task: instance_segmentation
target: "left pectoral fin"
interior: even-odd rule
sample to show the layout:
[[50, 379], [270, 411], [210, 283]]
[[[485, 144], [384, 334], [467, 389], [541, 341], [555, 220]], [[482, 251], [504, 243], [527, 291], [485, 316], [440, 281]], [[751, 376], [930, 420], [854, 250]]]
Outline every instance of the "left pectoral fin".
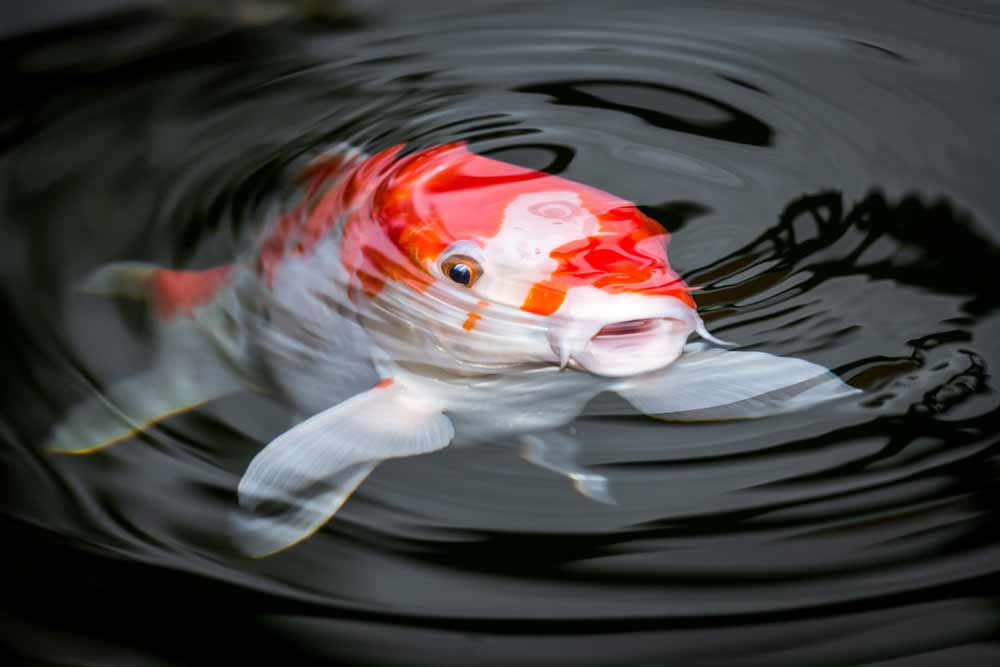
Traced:
[[644, 413], [675, 421], [706, 421], [756, 418], [803, 409], [828, 401], [859, 393], [824, 367], [797, 358], [777, 356], [760, 352], [731, 351], [695, 344], [686, 347], [683, 355], [663, 371], [646, 376], [627, 380], [617, 390], [619, 394]]
[[343, 504], [381, 460], [430, 452], [447, 446], [455, 434], [449, 419], [438, 410], [408, 398], [404, 390], [394, 386], [379, 386], [323, 411], [282, 434], [264, 448], [252, 461], [238, 487], [240, 510], [236, 522], [237, 539], [248, 554], [259, 557], [271, 554], [296, 544], [320, 528]]

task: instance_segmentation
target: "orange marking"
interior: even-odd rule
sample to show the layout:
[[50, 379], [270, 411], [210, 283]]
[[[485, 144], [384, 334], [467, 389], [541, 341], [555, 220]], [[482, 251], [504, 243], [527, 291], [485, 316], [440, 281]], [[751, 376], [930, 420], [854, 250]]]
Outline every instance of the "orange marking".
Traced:
[[525, 311], [544, 316], [550, 315], [557, 311], [564, 301], [566, 297], [565, 290], [554, 287], [550, 282], [540, 282], [533, 285], [520, 308]]
[[386, 378], [377, 383], [374, 388], [379, 389], [385, 388], [391, 386], [394, 382], [394, 380], [390, 378]]
[[471, 331], [476, 325], [478, 321], [482, 319], [482, 317], [480, 314], [473, 312], [469, 312], [467, 318], [461, 327], [466, 331]]

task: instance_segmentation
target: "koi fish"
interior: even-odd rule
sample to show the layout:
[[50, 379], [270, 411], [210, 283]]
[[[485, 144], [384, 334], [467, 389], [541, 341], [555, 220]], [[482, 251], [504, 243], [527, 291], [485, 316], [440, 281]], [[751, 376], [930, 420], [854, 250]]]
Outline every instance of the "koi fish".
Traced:
[[248, 553], [260, 556], [280, 551], [308, 537], [331, 518], [380, 461], [438, 451], [459, 436], [466, 442], [506, 436], [520, 442], [525, 459], [568, 477], [584, 496], [611, 503], [607, 480], [575, 463], [575, 442], [554, 430], [580, 415], [600, 392], [615, 392], [642, 413], [679, 421], [755, 418], [809, 407], [857, 392], [824, 367], [800, 359], [729, 349], [706, 330], [689, 288], [668, 263], [666, 230], [632, 203], [581, 183], [474, 154], [461, 142], [408, 153], [399, 145], [370, 156], [344, 149], [315, 160], [304, 171], [302, 201], [272, 225], [247, 260], [204, 271], [177, 271], [136, 263], [115, 264], [98, 271], [85, 285], [90, 292], [148, 300], [161, 334], [158, 359], [147, 372], [110, 387], [105, 394], [71, 411], [47, 442], [50, 450], [82, 454], [130, 437], [167, 416], [248, 387], [277, 396], [308, 417], [271, 441], [254, 457], [238, 485], [237, 538]]

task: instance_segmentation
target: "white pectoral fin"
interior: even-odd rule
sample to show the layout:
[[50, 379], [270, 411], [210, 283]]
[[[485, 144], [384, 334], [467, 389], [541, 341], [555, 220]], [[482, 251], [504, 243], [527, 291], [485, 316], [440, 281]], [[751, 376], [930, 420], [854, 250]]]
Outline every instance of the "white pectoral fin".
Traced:
[[666, 369], [648, 376], [628, 380], [617, 389], [618, 393], [642, 412], [666, 419], [680, 421], [707, 421], [758, 418], [802, 409], [861, 392], [845, 383], [823, 366], [792, 357], [783, 357], [760, 352], [732, 351], [695, 344], [686, 347], [683, 355]]
[[274, 439], [252, 460], [238, 487], [240, 510], [236, 519], [237, 539], [245, 552], [256, 557], [266, 556], [289, 547], [308, 537], [330, 519], [379, 462], [385, 459], [427, 453], [447, 446], [455, 435], [451, 421], [437, 409], [409, 397], [401, 387], [374, 387], [308, 419]]

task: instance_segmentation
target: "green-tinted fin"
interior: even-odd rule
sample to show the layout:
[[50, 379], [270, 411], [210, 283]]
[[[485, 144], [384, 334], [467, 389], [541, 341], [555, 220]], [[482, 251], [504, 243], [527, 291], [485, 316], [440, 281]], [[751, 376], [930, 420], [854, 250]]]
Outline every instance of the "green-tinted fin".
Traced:
[[84, 280], [80, 287], [81, 292], [100, 296], [119, 297], [140, 300], [145, 300], [149, 298], [149, 283], [158, 268], [155, 264], [137, 262], [118, 262], [101, 267]]

